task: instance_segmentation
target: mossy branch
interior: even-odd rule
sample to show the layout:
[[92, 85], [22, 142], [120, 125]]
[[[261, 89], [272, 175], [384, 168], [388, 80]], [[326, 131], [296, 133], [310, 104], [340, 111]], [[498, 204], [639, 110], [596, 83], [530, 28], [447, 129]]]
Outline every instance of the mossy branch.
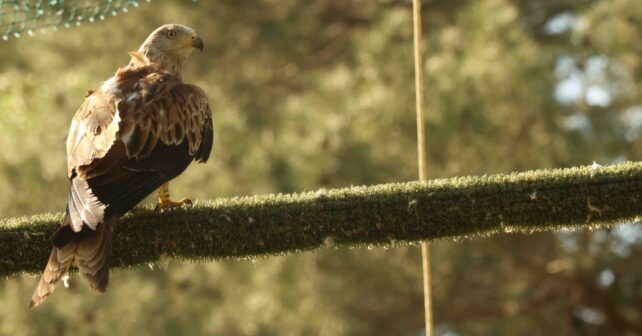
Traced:
[[[116, 267], [129, 267], [158, 260], [164, 255], [187, 260], [203, 260], [279, 254], [317, 248], [326, 245], [389, 245], [401, 242], [467, 237], [517, 231], [525, 232], [602, 226], [632, 220], [642, 214], [642, 163], [626, 163], [607, 167], [598, 166], [524, 172], [515, 174], [431, 180], [424, 183], [416, 182], [396, 183], [294, 194], [240, 197], [198, 202], [192, 207], [179, 209], [159, 214], [147, 209], [125, 216], [117, 226], [112, 263]], [[36, 273], [41, 271], [51, 248], [49, 237], [62, 220], [62, 214], [43, 214], [35, 216], [0, 221], [0, 275], [7, 276], [22, 272]]]

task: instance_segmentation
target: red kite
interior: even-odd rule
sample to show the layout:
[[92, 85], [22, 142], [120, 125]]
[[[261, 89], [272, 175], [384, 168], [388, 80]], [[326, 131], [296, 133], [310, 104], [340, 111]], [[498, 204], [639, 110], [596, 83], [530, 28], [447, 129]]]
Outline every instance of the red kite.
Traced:
[[192, 28], [170, 23], [160, 27], [150, 34], [138, 51], [130, 53], [132, 57], [129, 65], [120, 69], [96, 91], [90, 91], [72, 121], [66, 144], [68, 173], [71, 187], [64, 220], [61, 227], [53, 234], [53, 249], [41, 279], [31, 299], [31, 307], [39, 306], [53, 291], [55, 286], [66, 273], [73, 261], [93, 289], [102, 292], [106, 290], [109, 278], [109, 264], [113, 229], [118, 219], [151, 193], [159, 188], [159, 209], [191, 203], [187, 198], [177, 203], [169, 199], [168, 182], [183, 172], [192, 161], [207, 162], [213, 143], [213, 129], [209, 102], [205, 92], [196, 86], [183, 83], [180, 70], [193, 49], [203, 49], [203, 43]]

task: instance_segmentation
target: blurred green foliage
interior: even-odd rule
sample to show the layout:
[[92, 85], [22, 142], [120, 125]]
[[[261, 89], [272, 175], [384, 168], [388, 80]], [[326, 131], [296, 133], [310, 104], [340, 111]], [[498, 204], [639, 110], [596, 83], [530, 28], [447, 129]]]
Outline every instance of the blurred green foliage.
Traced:
[[[164, 23], [175, 22], [194, 26], [205, 41], [205, 53], [192, 55], [183, 78], [204, 88], [212, 102], [217, 133], [211, 163], [193, 166], [173, 184], [173, 195], [206, 198], [412, 180], [416, 178], [411, 16], [409, 2], [392, 0], [280, 0], [245, 1], [223, 0], [191, 2], [153, 2], [102, 23], [1, 42], [0, 56], [0, 218], [63, 210], [67, 192], [63, 143], [71, 117], [88, 89], [94, 88], [129, 60], [126, 51], [135, 50], [151, 30]], [[433, 177], [489, 173], [642, 159], [642, 9], [637, 0], [547, 1], [505, 0], [433, 0], [424, 4], [429, 175]], [[169, 267], [114, 272], [108, 294], [96, 296], [73, 276], [69, 289], [60, 288], [42, 308], [29, 313], [27, 303], [37, 279], [23, 276], [0, 282], [0, 335], [124, 334], [189, 335], [420, 335], [423, 329], [420, 253], [416, 247], [367, 250], [330, 249], [262, 260], [200, 264], [169, 262]], [[637, 335], [642, 328], [642, 233], [638, 224], [591, 232], [499, 236], [487, 239], [432, 245], [435, 322], [438, 335], [606, 335]]]

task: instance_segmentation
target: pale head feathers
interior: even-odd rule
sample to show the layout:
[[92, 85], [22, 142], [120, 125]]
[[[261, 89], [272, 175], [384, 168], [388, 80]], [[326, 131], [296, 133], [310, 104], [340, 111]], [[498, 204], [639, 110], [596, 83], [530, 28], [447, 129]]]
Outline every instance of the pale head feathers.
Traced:
[[138, 65], [151, 63], [157, 66], [159, 70], [168, 72], [180, 76], [180, 72], [185, 61], [194, 49], [203, 49], [203, 42], [197, 34], [194, 29], [184, 25], [176, 24], [167, 24], [158, 28], [151, 33], [139, 48], [137, 52], [131, 53], [132, 57], [130, 65]]

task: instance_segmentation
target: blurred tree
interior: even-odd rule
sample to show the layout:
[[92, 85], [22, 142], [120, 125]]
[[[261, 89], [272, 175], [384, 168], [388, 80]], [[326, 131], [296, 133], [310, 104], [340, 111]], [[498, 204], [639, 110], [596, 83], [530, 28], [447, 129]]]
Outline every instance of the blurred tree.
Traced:
[[[103, 23], [3, 42], [0, 48], [0, 206], [0, 217], [63, 210], [67, 190], [63, 144], [69, 122], [85, 93], [128, 61], [125, 50], [134, 50], [152, 29], [166, 22], [181, 22], [195, 27], [205, 40], [205, 52], [192, 58], [184, 77], [206, 89], [214, 104], [216, 137], [212, 163], [193, 168], [177, 181], [176, 194], [199, 198], [301, 190], [414, 179], [416, 173], [411, 20], [409, 1], [267, 0], [248, 2], [227, 0], [212, 2], [155, 2]], [[642, 7], [634, 0], [592, 0], [538, 1], [514, 0], [458, 1], [432, 0], [425, 4], [429, 171], [432, 177], [488, 173], [641, 159], [642, 133]], [[366, 250], [330, 249], [262, 260], [192, 264], [170, 263], [168, 269], [116, 271], [108, 294], [97, 297], [72, 277], [70, 289], [59, 289], [48, 304], [30, 314], [26, 305], [37, 279], [25, 276], [0, 282], [0, 335], [120, 334], [327, 335], [420, 335], [423, 329], [420, 256], [417, 247]], [[625, 225], [608, 230], [556, 234], [504, 235], [470, 241], [433, 243], [435, 324], [439, 335], [634, 335], [642, 333], [642, 232], [639, 225]]]

